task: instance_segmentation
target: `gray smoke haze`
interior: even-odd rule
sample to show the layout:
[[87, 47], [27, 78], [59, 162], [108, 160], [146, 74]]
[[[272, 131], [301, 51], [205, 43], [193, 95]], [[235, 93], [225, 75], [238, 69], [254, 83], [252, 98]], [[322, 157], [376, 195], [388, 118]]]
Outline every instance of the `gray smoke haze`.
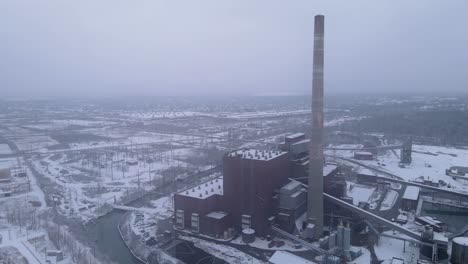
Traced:
[[317, 14], [325, 14], [325, 46], [326, 50], [325, 81], [327, 93], [350, 93], [363, 92], [382, 93], [405, 92], [462, 92], [468, 89], [468, 15], [468, 0], [411, 0], [324, 1], [304, 0], [285, 1], [275, 0], [168, 0], [164, 1], [152, 0], [82, 0], [78, 1], [46, 0], [42, 1], [2, 0], [0, 4], [0, 90], [6, 96], [63, 96], [147, 94], [152, 95], [170, 95], [202, 93], [287, 94], [310, 93], [312, 65], [313, 31], [313, 17]]

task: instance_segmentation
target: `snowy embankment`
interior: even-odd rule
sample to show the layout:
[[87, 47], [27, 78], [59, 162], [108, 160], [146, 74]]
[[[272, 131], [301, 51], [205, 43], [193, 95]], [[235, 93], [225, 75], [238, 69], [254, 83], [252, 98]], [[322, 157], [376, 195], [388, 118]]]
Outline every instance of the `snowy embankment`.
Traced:
[[245, 253], [234, 248], [229, 246], [208, 241], [197, 238], [185, 236], [179, 236], [179, 238], [188, 241], [193, 242], [194, 246], [206, 252], [215, 257], [223, 260], [231, 264], [251, 263], [256, 264], [265, 263]]
[[152, 259], [157, 259], [159, 263], [164, 264], [182, 264], [184, 263], [171, 256], [155, 246], [148, 246], [142, 242], [141, 243], [140, 237], [135, 234], [132, 229], [131, 224], [130, 214], [127, 214], [119, 225], [118, 228], [121, 236], [123, 240], [133, 255], [137, 258], [144, 263], [149, 263], [145, 260]]

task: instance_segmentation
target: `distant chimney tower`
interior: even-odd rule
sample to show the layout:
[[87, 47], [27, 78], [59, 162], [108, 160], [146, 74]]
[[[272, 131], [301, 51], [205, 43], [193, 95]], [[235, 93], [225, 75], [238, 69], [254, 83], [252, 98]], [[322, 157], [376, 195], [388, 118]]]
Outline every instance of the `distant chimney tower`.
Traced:
[[323, 116], [324, 94], [324, 16], [322, 15], [315, 16], [314, 35], [313, 66], [312, 101], [312, 120], [311, 141], [309, 155], [308, 199], [307, 212], [309, 223], [314, 224], [313, 236], [316, 240], [322, 237], [323, 231], [323, 169], [324, 156], [323, 155], [323, 124], [324, 120]]

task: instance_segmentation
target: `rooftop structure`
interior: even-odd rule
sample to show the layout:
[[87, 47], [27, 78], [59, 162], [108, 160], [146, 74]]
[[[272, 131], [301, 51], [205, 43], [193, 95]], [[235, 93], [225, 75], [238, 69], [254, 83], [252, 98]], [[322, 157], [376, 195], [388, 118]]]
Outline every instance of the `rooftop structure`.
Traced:
[[223, 195], [223, 177], [220, 177], [203, 183], [199, 185], [181, 192], [180, 191], [179, 195], [195, 198], [201, 199], [205, 199], [213, 195]]
[[266, 161], [277, 158], [278, 157], [287, 154], [287, 152], [276, 150], [267, 150], [245, 149], [239, 149], [241, 150], [236, 150], [229, 153], [228, 156], [231, 157], [240, 157], [244, 159], [258, 160], [262, 160]]
[[205, 216], [207, 217], [215, 219], [221, 219], [227, 216], [228, 214], [228, 213], [220, 211], [214, 211], [209, 213]]

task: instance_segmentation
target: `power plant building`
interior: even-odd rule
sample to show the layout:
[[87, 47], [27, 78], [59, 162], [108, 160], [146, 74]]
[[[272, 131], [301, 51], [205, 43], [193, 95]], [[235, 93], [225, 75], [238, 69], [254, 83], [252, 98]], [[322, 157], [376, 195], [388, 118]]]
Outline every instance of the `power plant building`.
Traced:
[[269, 230], [268, 219], [273, 216], [274, 209], [272, 197], [274, 196], [276, 190], [286, 183], [289, 176], [290, 176], [289, 169], [290, 162], [287, 153], [283, 151], [267, 151], [247, 149], [248, 150], [240, 150], [231, 152], [224, 156], [223, 161], [223, 170], [225, 189], [224, 204], [231, 214], [236, 229], [252, 228], [260, 235], [266, 235]]
[[[275, 222], [282, 222], [288, 226], [301, 214], [306, 213], [307, 229], [304, 233], [310, 234], [309, 238], [319, 239], [323, 234], [324, 216], [324, 201], [323, 197], [324, 183], [323, 124], [324, 119], [323, 102], [324, 89], [323, 85], [324, 53], [324, 15], [315, 16], [313, 67], [312, 102], [312, 123], [311, 138], [307, 140], [304, 133], [299, 133], [287, 136], [284, 143], [278, 150], [267, 150], [241, 149], [228, 152], [223, 157], [223, 177], [213, 180], [183, 191], [174, 195], [175, 219], [175, 226], [180, 229], [190, 230], [197, 233], [209, 234], [218, 237], [227, 236], [234, 230], [239, 233], [245, 230], [249, 230], [249, 235], [253, 232], [261, 236], [267, 236], [271, 231], [271, 225]], [[289, 182], [288, 178], [307, 179], [307, 188], [300, 183]], [[337, 193], [341, 194], [342, 187], [339, 183]], [[337, 170], [328, 168], [327, 175]]]

